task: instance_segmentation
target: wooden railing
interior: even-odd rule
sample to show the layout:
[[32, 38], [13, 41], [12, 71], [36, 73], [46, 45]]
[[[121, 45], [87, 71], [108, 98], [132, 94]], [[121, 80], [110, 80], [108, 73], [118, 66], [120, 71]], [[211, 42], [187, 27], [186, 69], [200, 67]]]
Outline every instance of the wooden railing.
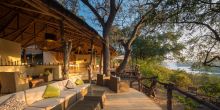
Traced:
[[[147, 95], [151, 95], [155, 97], [155, 92], [154, 94], [156, 87], [156, 85], [159, 84], [163, 86], [164, 86], [164, 87], [167, 91], [167, 110], [172, 110], [173, 108], [172, 103], [173, 95], [173, 91], [176, 91], [183, 95], [192, 99], [200, 104], [204, 105], [212, 110], [220, 110], [220, 107], [218, 107], [215, 105], [199, 98], [198, 97], [187, 92], [175, 86], [174, 84], [170, 83], [165, 83], [158, 81], [158, 78], [156, 77], [152, 77], [148, 78], [144, 77], [138, 77], [136, 78], [132, 81], [130, 83], [130, 87], [133, 87], [134, 82], [137, 82], [138, 84], [138, 90], [145, 93], [147, 92]], [[151, 82], [151, 83], [149, 87], [143, 82], [146, 80], [152, 81]]]

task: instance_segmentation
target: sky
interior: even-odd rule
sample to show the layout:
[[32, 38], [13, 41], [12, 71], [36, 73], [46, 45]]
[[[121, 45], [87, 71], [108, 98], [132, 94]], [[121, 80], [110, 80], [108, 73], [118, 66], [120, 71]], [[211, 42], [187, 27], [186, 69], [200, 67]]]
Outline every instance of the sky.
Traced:
[[102, 30], [101, 26], [98, 26], [100, 25], [96, 23], [98, 22], [95, 22], [93, 13], [92, 13], [90, 9], [86, 6], [79, 0], [80, 2], [79, 3], [80, 7], [79, 5], [80, 8], [79, 9], [78, 16], [83, 17], [86, 23], [88, 24], [93, 28], [102, 36]]
[[[94, 15], [89, 8], [82, 3], [81, 0], [79, 0], [79, 8], [78, 12], [79, 11], [77, 15], [80, 17], [83, 17], [83, 20], [89, 25], [97, 31], [100, 35], [101, 37], [102, 35], [102, 27], [97, 23], [99, 22], [95, 21], [95, 17]], [[193, 35], [188, 34], [190, 33], [190, 31], [184, 30], [183, 29], [183, 33], [182, 31], [183, 35], [181, 39], [178, 41], [185, 43], [186, 43], [187, 39], [188, 41], [192, 36], [203, 35], [201, 34], [205, 33], [203, 29], [202, 31], [198, 29], [194, 34], [193, 32]], [[133, 20], [135, 20], [131, 18], [133, 17], [127, 17], [126, 19], [130, 20], [131, 21], [127, 21], [125, 22], [132, 23]], [[124, 11], [128, 11], [126, 12], [131, 11], [129, 10], [125, 8], [125, 9], [122, 10]], [[127, 2], [123, 4], [123, 5], [127, 5]], [[187, 54], [187, 52], [183, 52], [183, 54]], [[216, 2], [216, 0], [212, 0], [215, 2]], [[122, 6], [125, 7], [127, 6]], [[191, 47], [186, 47], [189, 48]], [[185, 49], [188, 50], [190, 49]], [[128, 14], [127, 16], [129, 16]]]

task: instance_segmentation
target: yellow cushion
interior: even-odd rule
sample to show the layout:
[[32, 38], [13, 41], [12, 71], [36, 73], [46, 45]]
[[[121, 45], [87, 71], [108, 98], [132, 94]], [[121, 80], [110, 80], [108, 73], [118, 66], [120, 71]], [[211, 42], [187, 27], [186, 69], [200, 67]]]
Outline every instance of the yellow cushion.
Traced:
[[60, 89], [54, 86], [48, 85], [46, 89], [45, 90], [44, 95], [43, 93], [43, 98], [47, 98], [58, 97], [60, 96]]
[[78, 78], [75, 82], [76, 85], [83, 85], [84, 84], [83, 80], [79, 79]]

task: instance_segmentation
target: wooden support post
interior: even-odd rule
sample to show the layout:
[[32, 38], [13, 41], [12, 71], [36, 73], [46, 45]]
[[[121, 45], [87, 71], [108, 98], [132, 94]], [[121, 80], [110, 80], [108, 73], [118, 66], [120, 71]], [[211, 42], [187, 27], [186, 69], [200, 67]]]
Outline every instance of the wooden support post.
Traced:
[[172, 110], [172, 101], [173, 95], [172, 97], [172, 92], [174, 85], [170, 83], [166, 85], [167, 91], [167, 110]]
[[94, 51], [94, 57], [93, 55], [94, 59], [94, 66], [93, 68], [96, 72], [96, 51]]
[[91, 40], [91, 44], [90, 47], [91, 51], [90, 58], [90, 64], [88, 66], [88, 79], [90, 84], [91, 84], [92, 78], [93, 64], [93, 57], [94, 49], [93, 40]]
[[24, 64], [28, 63], [27, 62], [26, 51], [26, 47], [25, 49], [24, 47], [23, 52]]
[[100, 60], [99, 64], [100, 62], [99, 67], [99, 73], [102, 74], [102, 70], [103, 60], [103, 52], [101, 51]]
[[0, 65], [2, 66], [3, 65], [3, 61], [1, 55], [0, 57], [0, 63], [1, 61]]
[[138, 90], [141, 91], [141, 81], [138, 77]]
[[35, 63], [34, 62], [34, 56], [32, 52], [31, 57], [31, 64]]

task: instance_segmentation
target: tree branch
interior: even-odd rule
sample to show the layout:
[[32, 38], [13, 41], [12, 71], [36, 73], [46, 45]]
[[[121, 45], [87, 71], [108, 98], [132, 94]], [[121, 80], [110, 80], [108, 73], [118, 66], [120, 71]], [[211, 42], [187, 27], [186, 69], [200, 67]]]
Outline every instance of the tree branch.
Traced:
[[218, 42], [216, 41], [207, 52], [205, 59], [203, 63], [205, 66], [208, 62], [209, 64], [211, 60], [209, 61], [207, 61], [208, 59], [209, 54], [216, 44]]
[[117, 12], [118, 11], [123, 1], [124, 0], [119, 0], [118, 4], [116, 8]]
[[107, 20], [105, 27], [107, 29], [111, 29], [109, 28], [110, 26], [113, 22], [117, 12], [116, 2], [115, 4], [116, 1], [114, 0], [110, 0], [110, 13]]
[[208, 2], [201, 0], [199, 0], [201, 3], [213, 5], [214, 4], [219, 5], [220, 3], [216, 3]]
[[157, 3], [153, 4], [152, 4], [151, 8], [144, 14], [134, 28], [133, 32], [132, 30], [131, 38], [128, 40], [127, 45], [130, 46], [138, 36], [137, 33], [139, 29], [140, 29], [142, 24], [146, 18], [147, 15], [157, 7], [159, 6], [159, 4], [163, 1], [161, 0]]
[[216, 40], [219, 41], [220, 41], [220, 37], [217, 31], [215, 30], [209, 25], [205, 23], [196, 21], [182, 21], [178, 22], [172, 22], [175, 23], [192, 23], [205, 26], [206, 27], [212, 32], [213, 32], [214, 35]]
[[89, 8], [94, 14], [97, 18], [100, 23], [104, 28], [105, 25], [105, 21], [104, 20], [100, 15], [96, 9], [90, 4], [88, 0], [81, 0], [85, 5], [89, 7]]

